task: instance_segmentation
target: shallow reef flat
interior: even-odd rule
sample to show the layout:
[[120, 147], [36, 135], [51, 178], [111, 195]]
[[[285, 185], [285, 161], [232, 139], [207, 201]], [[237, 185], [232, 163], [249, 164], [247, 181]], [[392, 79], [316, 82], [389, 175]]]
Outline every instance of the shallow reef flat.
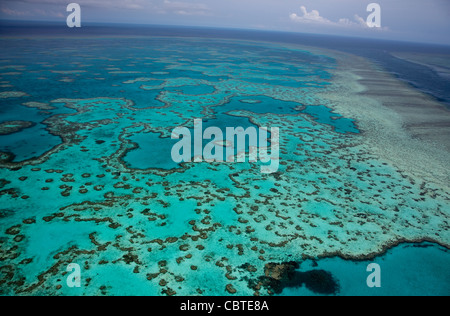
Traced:
[[357, 56], [347, 56], [343, 54], [340, 59], [341, 66], [334, 71], [336, 82], [334, 91], [329, 90], [322, 96], [330, 101], [329, 106], [345, 116], [357, 121], [360, 128], [364, 133], [364, 140], [371, 151], [400, 168], [420, 177], [447, 187], [450, 182], [450, 175], [448, 167], [450, 163], [450, 113], [445, 106], [419, 91], [413, 89], [407, 84], [384, 72], [376, 66]]
[[6, 135], [18, 132], [22, 130], [32, 126], [33, 124], [32, 122], [22, 121], [8, 121], [0, 124], [0, 135]]
[[[26, 96], [26, 93], [19, 91], [4, 91], [0, 93], [0, 99], [12, 98]], [[4, 75], [3, 73], [2, 75]]]
[[[60, 140], [44, 153], [26, 159], [14, 152], [0, 156], [0, 295], [36, 295], [272, 295], [293, 284], [281, 282], [286, 273], [319, 258], [339, 258], [347, 260], [371, 260], [398, 244], [430, 242], [450, 249], [449, 215], [448, 146], [433, 146], [434, 141], [444, 141], [432, 121], [446, 122], [446, 117], [434, 102], [420, 95], [420, 100], [433, 108], [421, 123], [401, 107], [417, 99], [417, 93], [389, 77], [367, 61], [353, 56], [315, 48], [217, 40], [141, 39], [103, 39], [101, 45], [87, 39], [79, 40], [80, 54], [68, 69], [63, 57], [64, 46], [47, 51], [45, 39], [34, 43], [43, 50], [33, 65], [25, 65], [31, 82], [43, 77], [52, 82], [45, 93], [7, 77], [11, 84], [29, 95], [7, 101], [5, 106], [33, 122], [43, 125], [42, 132]], [[280, 127], [280, 169], [274, 174], [261, 174], [260, 163], [170, 163], [170, 156], [157, 159], [150, 154], [171, 147], [170, 133], [177, 125], [192, 128], [194, 119], [199, 118], [218, 126], [238, 124]], [[83, 271], [81, 288], [68, 288], [66, 266], [77, 262]], [[401, 97], [381, 93], [394, 85]], [[23, 65], [24, 61], [10, 55], [7, 63]], [[61, 75], [74, 77], [74, 83], [60, 82]], [[331, 291], [318, 294], [339, 294], [339, 287], [331, 286]], [[78, 67], [86, 64], [81, 77]], [[26, 133], [27, 129], [7, 136]]]

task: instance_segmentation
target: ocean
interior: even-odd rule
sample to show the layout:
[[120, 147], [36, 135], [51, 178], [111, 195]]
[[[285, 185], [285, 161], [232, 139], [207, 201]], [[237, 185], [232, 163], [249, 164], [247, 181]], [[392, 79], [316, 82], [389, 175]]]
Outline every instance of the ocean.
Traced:
[[[0, 201], [0, 295], [54, 295], [254, 295], [449, 295], [450, 287], [449, 193], [445, 186], [416, 177], [372, 152], [358, 121], [338, 111], [327, 94], [339, 94], [335, 80], [342, 56], [329, 50], [359, 55], [439, 103], [450, 107], [450, 78], [446, 76], [448, 68], [437, 56], [450, 55], [450, 47], [287, 33], [160, 26], [88, 25], [76, 30], [45, 23], [35, 25], [1, 24], [0, 29]], [[259, 162], [229, 163], [175, 163], [169, 155], [176, 141], [170, 137], [173, 130], [181, 126], [193, 131], [193, 119], [204, 120], [204, 127], [280, 127], [280, 164], [278, 172], [262, 175]], [[382, 267], [382, 288], [368, 288], [366, 267], [374, 261]], [[81, 287], [70, 287], [66, 282], [67, 264], [76, 262], [81, 268]], [[289, 272], [297, 284], [273, 276], [273, 263]], [[240, 149], [247, 155], [251, 150], [248, 145]], [[293, 273], [288, 262], [298, 263]]]

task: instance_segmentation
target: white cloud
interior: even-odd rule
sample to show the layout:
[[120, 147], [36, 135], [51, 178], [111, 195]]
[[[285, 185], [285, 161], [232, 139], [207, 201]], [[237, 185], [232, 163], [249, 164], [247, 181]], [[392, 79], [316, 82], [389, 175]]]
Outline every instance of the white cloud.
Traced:
[[[308, 12], [305, 6], [301, 6], [300, 8], [302, 15], [298, 15], [295, 13], [290, 14], [291, 21], [299, 23], [306, 23], [320, 25], [338, 27], [345, 27], [362, 28], [369, 29], [365, 20], [359, 16], [355, 14], [354, 17], [354, 21], [347, 18], [341, 18], [336, 23], [320, 15], [319, 11], [315, 10]], [[373, 28], [371, 29], [386, 30], [388, 29], [385, 26], [384, 28]]]
[[330, 24], [334, 24], [333, 22], [321, 16], [320, 15], [319, 11], [315, 10], [313, 10], [310, 12], [308, 12], [305, 6], [301, 6], [300, 9], [302, 13], [302, 16], [296, 15], [298, 14], [293, 13], [290, 15], [290, 19], [295, 22], [306, 23]]

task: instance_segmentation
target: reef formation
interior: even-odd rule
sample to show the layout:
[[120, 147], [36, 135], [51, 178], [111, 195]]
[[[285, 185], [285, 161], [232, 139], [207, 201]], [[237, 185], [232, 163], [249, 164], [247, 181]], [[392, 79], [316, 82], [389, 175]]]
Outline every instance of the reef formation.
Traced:
[[[260, 43], [201, 40], [139, 39], [103, 39], [103, 47], [93, 40], [79, 39], [79, 53], [73, 53], [70, 66], [64, 63], [65, 45], [46, 50], [46, 40], [36, 40], [36, 47], [41, 47], [34, 64], [26, 64], [26, 54], [1, 60], [2, 64], [17, 64], [21, 74], [0, 74], [4, 83], [24, 91], [18, 94], [2, 93], [11, 111], [31, 111], [23, 117], [36, 125], [46, 141], [31, 158], [13, 149], [0, 154], [0, 294], [119, 295], [268, 295], [278, 293], [286, 286], [304, 285], [319, 293], [336, 294], [340, 285], [325, 270], [298, 272], [299, 263], [306, 259], [337, 256], [355, 260], [373, 258], [398, 243], [430, 241], [448, 248], [450, 244], [449, 223], [450, 198], [446, 172], [439, 173], [445, 161], [430, 157], [427, 176], [416, 166], [383, 151], [383, 147], [392, 150], [399, 141], [393, 136], [375, 146], [376, 135], [383, 136], [384, 115], [362, 117], [374, 109], [362, 103], [359, 112], [355, 107], [360, 102], [377, 102], [375, 97], [361, 97], [361, 78], [347, 66], [354, 57], [332, 51]], [[272, 126], [280, 128], [280, 168], [275, 174], [261, 174], [259, 163], [174, 163], [170, 160], [171, 132], [177, 125], [192, 128], [195, 118], [201, 118], [213, 126]], [[79, 289], [66, 286], [67, 266], [75, 262], [82, 267], [82, 284]], [[36, 79], [49, 86], [48, 95], [32, 88]], [[426, 157], [426, 147], [415, 146], [416, 156]], [[359, 60], [367, 71], [378, 72], [368, 61]], [[9, 136], [28, 132], [25, 124], [14, 123], [21, 128]], [[403, 148], [415, 141], [405, 135]], [[388, 125], [401, 131], [403, 127], [389, 121]], [[378, 102], [382, 114], [391, 113]], [[11, 122], [2, 124], [7, 131]]]

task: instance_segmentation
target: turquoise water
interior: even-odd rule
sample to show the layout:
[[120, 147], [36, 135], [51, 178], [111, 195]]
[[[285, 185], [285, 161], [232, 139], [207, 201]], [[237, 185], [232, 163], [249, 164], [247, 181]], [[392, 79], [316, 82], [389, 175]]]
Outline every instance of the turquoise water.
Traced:
[[[266, 43], [204, 39], [174, 39], [158, 37], [123, 38], [46, 39], [5, 39], [0, 54], [0, 122], [25, 121], [35, 125], [0, 137], [0, 294], [121, 295], [237, 295], [271, 294], [269, 286], [252, 287], [265, 274], [268, 263], [297, 262], [331, 253], [353, 258], [381, 252], [385, 245], [401, 241], [435, 240], [449, 245], [450, 237], [444, 222], [448, 216], [450, 195], [442, 187], [414, 179], [359, 145], [365, 135], [358, 130], [357, 123], [334, 110], [332, 102], [320, 96], [334, 88], [333, 70], [340, 64], [330, 53]], [[175, 141], [170, 138], [173, 128], [183, 126], [193, 131], [194, 119], [203, 119], [203, 127], [278, 127], [280, 131], [280, 165], [277, 173], [261, 174], [260, 163], [188, 163], [181, 166], [171, 160], [170, 152]], [[399, 257], [421, 262], [420, 258], [434, 256], [433, 266], [411, 265], [416, 275], [424, 275], [439, 295], [447, 289], [448, 281], [423, 273], [424, 269], [447, 272], [449, 252], [433, 248], [404, 248], [400, 246], [373, 260], [387, 266], [382, 276], [387, 294], [396, 294], [391, 282], [407, 287], [412, 295], [423, 293], [423, 288], [399, 272], [404, 262]], [[342, 296], [364, 288], [351, 285], [347, 267], [364, 268], [364, 264], [332, 258], [317, 261], [318, 267], [331, 273], [339, 282]], [[68, 288], [66, 268], [70, 262], [81, 265], [82, 288]], [[238, 150], [248, 151], [248, 144]], [[308, 269], [306, 262], [300, 269]], [[312, 294], [302, 290], [298, 294]]]
[[[287, 65], [282, 62], [274, 62], [274, 58], [282, 61], [288, 57], [282, 49], [276, 52], [277, 56], [270, 56], [271, 60], [267, 59], [267, 51], [260, 47], [242, 45], [242, 49], [252, 49], [250, 56], [258, 58], [249, 63], [247, 59], [235, 56], [236, 48], [227, 43], [216, 44], [204, 51], [200, 46], [186, 48], [189, 43], [174, 44], [169, 48], [163, 47], [168, 44], [160, 39], [155, 39], [148, 43], [141, 39], [133, 41], [131, 46], [123, 39], [112, 41], [104, 39], [85, 39], [77, 50], [64, 47], [64, 41], [48, 40], [47, 44], [56, 48], [51, 51], [44, 51], [42, 45], [46, 45], [41, 41], [34, 41], [31, 45], [19, 40], [15, 41], [2, 50], [5, 66], [3, 79], [7, 82], [7, 87], [0, 88], [0, 92], [14, 90], [9, 87], [26, 87], [26, 96], [19, 98], [7, 98], [2, 100], [2, 120], [9, 121], [20, 119], [40, 123], [52, 115], [64, 113], [64, 108], [60, 107], [50, 111], [40, 111], [35, 108], [26, 111], [21, 104], [28, 102], [41, 102], [47, 104], [58, 97], [69, 99], [84, 99], [105, 96], [113, 98], [128, 98], [132, 100], [135, 108], [161, 107], [168, 103], [180, 103], [180, 108], [187, 99], [194, 101], [198, 95], [199, 102], [194, 107], [214, 105], [214, 101], [219, 102], [225, 97], [232, 102], [223, 107], [225, 112], [234, 109], [248, 109], [249, 111], [294, 114], [296, 106], [301, 106], [301, 102], [287, 102], [262, 95], [250, 86], [241, 93], [233, 92], [232, 98], [227, 86], [217, 85], [214, 89], [214, 83], [228, 82], [225, 79], [242, 80], [256, 84], [269, 84], [289, 87], [294, 80], [305, 86], [305, 92], [311, 87], [320, 89], [322, 83], [330, 77], [325, 68], [334, 66], [332, 62], [328, 65], [312, 64], [315, 56], [304, 52], [298, 53], [298, 61], [305, 60], [308, 64]], [[15, 153], [17, 162], [31, 158], [30, 155], [39, 156], [58, 142], [47, 133], [43, 124], [38, 127], [39, 135], [35, 131], [28, 131], [34, 138], [28, 142], [43, 148], [35, 150], [27, 150], [26, 146], [13, 146], [19, 142], [11, 137], [3, 137], [1, 150], [9, 151]], [[255, 107], [235, 106], [239, 98], [244, 99], [253, 92], [256, 100], [263, 101]], [[220, 49], [225, 58], [231, 59], [221, 63], [200, 55], [214, 54], [216, 49]], [[182, 53], [185, 64], [181, 62], [174, 67], [171, 66]], [[21, 135], [14, 135], [14, 138], [30, 138], [24, 130]], [[14, 64], [8, 64], [10, 56], [15, 56]], [[265, 72], [260, 69], [270, 69], [270, 79]], [[213, 102], [209, 103], [206, 97], [210, 95]], [[149, 45], [146, 50], [138, 45]], [[130, 80], [137, 80], [137, 83], [126, 83]], [[289, 77], [289, 82], [279, 79]], [[27, 155], [19, 151], [28, 151]], [[21, 71], [26, 70], [26, 76]]]
[[320, 123], [326, 124], [332, 126], [336, 132], [341, 133], [359, 133], [359, 131], [351, 119], [344, 118], [340, 115], [333, 113], [332, 114], [332, 110], [324, 106], [318, 105], [320, 106], [309, 106], [305, 108], [302, 112], [307, 114], [311, 116]]
[[[154, 168], [155, 169], [163, 169], [167, 170], [180, 168], [180, 164], [175, 163], [172, 159], [166, 159], [171, 157], [172, 147], [180, 140], [167, 137], [162, 139], [159, 134], [141, 132], [143, 133], [136, 133], [130, 137], [130, 140], [137, 145], [136, 149], [129, 151], [124, 158], [125, 163], [131, 168], [144, 169]], [[236, 117], [225, 114], [218, 114], [215, 118], [202, 122], [202, 134], [208, 127], [217, 127], [222, 131], [224, 141], [226, 138], [226, 128], [230, 126], [233, 127], [241, 127], [245, 129], [252, 127], [256, 129], [259, 127], [250, 122], [248, 118]], [[234, 146], [234, 154], [245, 151], [249, 153], [249, 142], [247, 136], [245, 145], [242, 147]], [[189, 128], [191, 136], [191, 161], [194, 161], [194, 128]], [[212, 140], [206, 139], [202, 139], [202, 150]], [[223, 161], [227, 161], [226, 147], [223, 147]], [[270, 132], [267, 137], [270, 139]], [[258, 140], [260, 143], [264, 140]]]
[[298, 114], [297, 108], [301, 107], [302, 105], [296, 102], [292, 102], [274, 99], [266, 96], [257, 95], [255, 96], [249, 96], [248, 98], [236, 97], [231, 98], [229, 102], [215, 109], [219, 110], [228, 111], [239, 110], [243, 110], [251, 112], [263, 114], [266, 113], [289, 114]]

